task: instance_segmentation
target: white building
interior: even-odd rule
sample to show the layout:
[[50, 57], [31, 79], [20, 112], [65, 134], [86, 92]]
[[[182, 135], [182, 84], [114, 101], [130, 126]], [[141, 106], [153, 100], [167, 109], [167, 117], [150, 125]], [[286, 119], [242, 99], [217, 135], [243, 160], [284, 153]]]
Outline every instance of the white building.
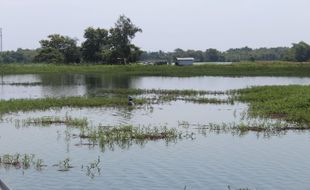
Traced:
[[178, 58], [177, 57], [176, 62], [175, 64], [179, 66], [186, 66], [193, 65], [195, 59], [193, 58]]

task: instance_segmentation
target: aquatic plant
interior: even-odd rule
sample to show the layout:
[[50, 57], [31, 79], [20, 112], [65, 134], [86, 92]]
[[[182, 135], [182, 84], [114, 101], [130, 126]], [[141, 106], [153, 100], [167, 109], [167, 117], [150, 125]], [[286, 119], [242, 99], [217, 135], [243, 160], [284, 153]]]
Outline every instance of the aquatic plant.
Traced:
[[92, 178], [93, 179], [95, 177], [100, 175], [101, 173], [100, 161], [101, 162], [100, 156], [98, 156], [98, 159], [93, 161], [94, 162], [92, 162], [85, 166], [82, 165], [82, 169], [86, 168], [86, 175]]
[[175, 128], [167, 128], [166, 126], [158, 127], [135, 127], [131, 125], [124, 126], [101, 126], [97, 127], [80, 128], [80, 135], [72, 135], [80, 138], [81, 139], [85, 139], [90, 143], [85, 143], [81, 142], [76, 146], [85, 145], [95, 145], [98, 143], [100, 147], [103, 151], [107, 148], [113, 150], [116, 146], [125, 149], [132, 145], [132, 143], [138, 144], [142, 145], [149, 141], [165, 140], [167, 142], [172, 142], [178, 139], [182, 138], [182, 133], [178, 132]]
[[89, 123], [86, 117], [82, 118], [73, 118], [67, 115], [63, 118], [59, 117], [46, 116], [37, 118], [28, 118], [24, 120], [21, 121], [22, 124], [20, 124], [20, 120], [16, 120], [15, 123], [16, 126], [18, 126], [22, 125], [23, 127], [32, 126], [49, 126], [53, 124], [58, 125], [64, 125], [72, 127], [87, 127]]
[[42, 159], [35, 159], [35, 155], [33, 154], [20, 154], [18, 153], [13, 155], [9, 154], [0, 155], [0, 166], [4, 166], [6, 168], [13, 167], [17, 169], [28, 169], [33, 166], [35, 169], [40, 170], [41, 170], [42, 167], [46, 167], [45, 166]]
[[253, 117], [272, 118], [298, 124], [300, 128], [308, 128], [310, 123], [310, 86], [294, 85], [290, 85], [288, 86], [269, 86], [255, 87], [234, 91], [234, 100], [249, 103], [249, 115]]
[[55, 164], [54, 166], [58, 166], [58, 171], [64, 172], [68, 171], [72, 168], [74, 167], [70, 164], [70, 158], [66, 158], [65, 160], [59, 161], [59, 164]]
[[[124, 106], [128, 106], [128, 100], [125, 98], [114, 98], [94, 97], [65, 97], [61, 98], [55, 98], [33, 99], [18, 99], [4, 100], [0, 100], [0, 115], [5, 113], [22, 111], [41, 110], [45, 110], [53, 108], [72, 107], [111, 107]], [[147, 102], [146, 100], [140, 99], [135, 100], [136, 105], [140, 105]]]

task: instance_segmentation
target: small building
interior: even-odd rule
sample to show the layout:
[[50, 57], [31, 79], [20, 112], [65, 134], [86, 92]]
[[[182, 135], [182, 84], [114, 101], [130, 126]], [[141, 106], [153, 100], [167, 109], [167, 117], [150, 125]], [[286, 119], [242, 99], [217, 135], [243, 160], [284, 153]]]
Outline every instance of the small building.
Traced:
[[193, 65], [195, 59], [193, 58], [176, 58], [176, 63], [175, 64], [179, 66], [188, 66]]

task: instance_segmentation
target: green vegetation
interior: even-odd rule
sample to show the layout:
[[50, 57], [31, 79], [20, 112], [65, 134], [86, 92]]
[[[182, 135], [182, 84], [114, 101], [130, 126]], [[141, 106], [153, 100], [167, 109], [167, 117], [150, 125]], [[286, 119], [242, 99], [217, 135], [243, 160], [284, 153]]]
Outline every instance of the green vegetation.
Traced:
[[174, 90], [154, 89], [136, 89], [118, 88], [114, 88], [112, 89], [100, 89], [95, 92], [95, 94], [109, 94], [126, 95], [130, 94], [131, 95], [153, 94], [160, 95], [164, 95], [183, 96], [193, 96], [212, 95], [222, 95], [226, 93], [222, 91], [213, 91], [193, 90]]
[[[54, 117], [46, 116], [47, 117], [33, 118], [29, 118], [25, 120], [22, 120], [22, 125], [23, 127], [30, 126], [48, 126], [53, 124], [60, 125], [64, 125], [72, 127], [84, 127], [88, 126], [88, 123], [87, 118], [81, 118], [83, 119], [77, 118], [73, 118], [69, 116], [67, 116], [63, 118], [58, 117]], [[15, 126], [19, 126], [20, 122], [18, 121]]]
[[59, 161], [59, 164], [52, 165], [55, 166], [59, 167], [58, 171], [64, 172], [68, 171], [72, 168], [74, 168], [70, 163], [70, 158], [66, 158], [65, 160], [61, 161]]
[[[3, 114], [13, 112], [24, 111], [41, 110], [45, 110], [53, 108], [72, 107], [101, 107], [108, 106], [106, 107], [123, 106], [127, 106], [129, 101], [125, 98], [113, 98], [91, 97], [65, 97], [63, 98], [56, 98], [34, 99], [23, 99], [1, 100], [0, 103], [0, 115]], [[140, 104], [146, 103], [146, 100], [136, 99], [135, 103], [139, 105]]]
[[145, 76], [172, 76], [179, 77], [202, 76], [310, 76], [310, 64], [303, 64], [284, 62], [267, 62], [253, 63], [245, 62], [245, 63], [225, 65], [217, 65], [213, 64], [209, 65], [200, 65], [188, 67], [179, 67], [167, 65], [161, 66], [139, 65], [126, 65], [124, 66], [114, 65], [58, 65], [38, 64], [22, 65], [14, 64], [0, 65], [0, 74], [30, 74], [53, 73], [89, 73], [112, 74], [124, 75]]
[[[183, 134], [179, 132], [174, 128], [167, 128], [166, 126], [160, 127], [136, 127], [130, 125], [126, 126], [100, 126], [95, 128], [93, 127], [80, 128], [80, 135], [72, 135], [79, 137], [82, 141], [75, 146], [84, 146], [82, 145], [93, 146], [98, 145], [102, 151], [105, 151], [106, 149], [113, 150], [117, 147], [124, 149], [128, 148], [134, 144], [143, 145], [150, 141], [165, 140], [167, 144], [170, 142], [174, 142], [178, 139], [181, 139]], [[86, 143], [82, 140], [87, 140], [88, 143]]]
[[249, 114], [254, 117], [266, 117], [271, 118], [282, 119], [288, 122], [296, 123], [301, 124], [305, 124], [308, 129], [310, 122], [310, 86], [291, 85], [289, 86], [271, 86], [255, 87], [236, 91], [237, 94], [235, 98], [236, 100], [244, 102], [249, 103]]
[[17, 154], [13, 155], [9, 154], [3, 154], [5, 155], [0, 156], [0, 166], [3, 166], [7, 168], [13, 167], [17, 169], [27, 169], [33, 166], [35, 169], [39, 170], [43, 167], [45, 167], [45, 165], [43, 165], [43, 160], [41, 159], [35, 159], [35, 155], [31, 154], [23, 154], [25, 155]]

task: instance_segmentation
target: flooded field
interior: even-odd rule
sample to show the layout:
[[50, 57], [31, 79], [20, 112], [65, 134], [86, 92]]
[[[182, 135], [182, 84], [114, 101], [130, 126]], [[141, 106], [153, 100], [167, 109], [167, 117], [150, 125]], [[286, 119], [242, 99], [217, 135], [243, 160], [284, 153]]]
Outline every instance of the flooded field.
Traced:
[[[0, 128], [0, 154], [2, 160], [6, 159], [17, 160], [16, 154], [21, 154], [18, 164], [0, 164], [0, 177], [11, 189], [72, 189], [176, 189], [237, 189], [241, 188], [260, 189], [308, 189], [310, 185], [310, 135], [309, 131], [285, 131], [277, 133], [243, 132], [236, 130], [210, 130], [210, 124], [253, 122], [257, 119], [248, 118], [246, 103], [237, 102], [233, 104], [201, 103], [190, 102], [179, 99], [175, 100], [130, 107], [120, 107], [72, 108], [66, 107], [41, 111], [14, 112], [1, 115]], [[82, 96], [96, 93], [101, 89], [114, 89], [118, 88], [139, 89], [187, 89], [213, 91], [223, 91], [253, 86], [298, 84], [310, 85], [310, 78], [286, 77], [191, 77], [187, 78], [167, 77], [144, 77], [71, 74], [55, 75], [9, 75], [1, 76], [0, 99], [4, 100], [26, 98], [34, 99], [47, 97]], [[88, 138], [90, 132], [94, 132], [98, 126], [104, 129], [115, 126], [113, 135], [122, 136], [120, 141], [104, 136], [104, 138]], [[125, 138], [121, 126], [139, 130], [134, 138]], [[85, 119], [89, 128], [80, 127], [82, 120], [77, 120], [70, 125], [64, 121], [69, 118]], [[26, 162], [24, 154], [35, 155], [33, 161]], [[227, 99], [226, 94], [206, 96]], [[171, 136], [165, 137], [167, 130]], [[149, 137], [142, 139], [137, 135]], [[152, 137], [146, 130], [152, 131]], [[277, 122], [271, 119], [267, 122]]]

